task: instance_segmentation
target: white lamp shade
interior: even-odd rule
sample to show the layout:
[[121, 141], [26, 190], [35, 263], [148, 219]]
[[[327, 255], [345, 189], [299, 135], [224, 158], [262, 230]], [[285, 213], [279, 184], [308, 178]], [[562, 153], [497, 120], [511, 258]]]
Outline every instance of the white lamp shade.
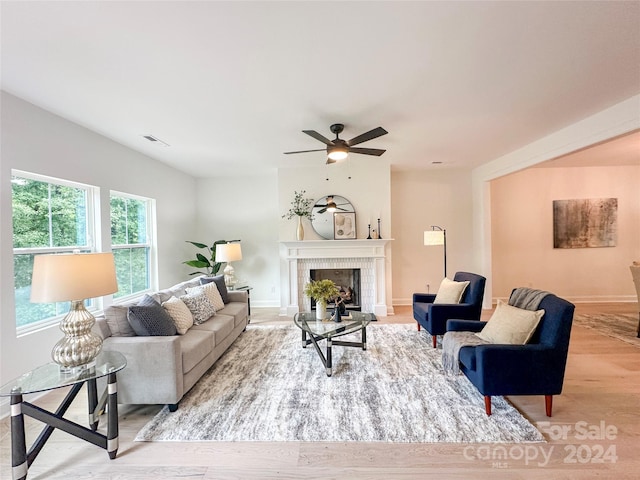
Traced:
[[118, 288], [117, 283], [114, 257], [112, 253], [78, 253], [72, 254], [37, 255], [34, 258], [31, 291], [31, 303], [45, 303], [93, 298], [117, 292]]
[[444, 231], [440, 230], [431, 230], [427, 231], [424, 231], [424, 245], [427, 246], [440, 245], [444, 245]]
[[229, 262], [242, 260], [241, 243], [227, 243], [225, 244], [218, 244], [216, 247], [216, 253], [215, 262]]

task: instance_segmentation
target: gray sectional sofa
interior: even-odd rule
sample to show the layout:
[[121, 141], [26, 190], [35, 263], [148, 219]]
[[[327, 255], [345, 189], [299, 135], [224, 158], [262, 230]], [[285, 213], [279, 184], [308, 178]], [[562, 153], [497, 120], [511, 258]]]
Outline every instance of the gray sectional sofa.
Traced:
[[[103, 337], [103, 351], [118, 351], [127, 358], [127, 367], [118, 374], [118, 402], [125, 404], [167, 404], [173, 412], [181, 399], [245, 329], [248, 323], [248, 295], [243, 291], [221, 292], [221, 296], [225, 300], [224, 307], [202, 324], [192, 326], [182, 335], [160, 336], [137, 336], [126, 320], [128, 307], [137, 303], [109, 306], [103, 316], [97, 318], [94, 330]], [[185, 294], [186, 288], [200, 286], [201, 276], [150, 295], [160, 304], [173, 296], [179, 297]]]

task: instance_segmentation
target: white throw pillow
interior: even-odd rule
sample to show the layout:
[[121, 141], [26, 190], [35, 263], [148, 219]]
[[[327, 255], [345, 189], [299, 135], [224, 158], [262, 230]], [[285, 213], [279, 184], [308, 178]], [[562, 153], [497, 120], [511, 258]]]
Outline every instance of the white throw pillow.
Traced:
[[534, 311], [517, 308], [507, 304], [499, 300], [495, 311], [487, 323], [477, 335], [480, 338], [491, 343], [499, 344], [525, 345], [531, 337], [545, 312], [543, 309]]
[[184, 302], [175, 296], [173, 296], [165, 302], [162, 305], [174, 321], [178, 334], [182, 335], [186, 333], [189, 328], [193, 325], [193, 316], [191, 312]]
[[470, 282], [468, 281], [458, 282], [450, 280], [445, 277], [441, 283], [433, 303], [436, 304], [459, 304], [463, 294]]
[[215, 282], [212, 282], [196, 287], [186, 289], [187, 293], [189, 294], [198, 292], [203, 291], [212, 305], [216, 311], [222, 310], [225, 306], [224, 302], [221, 295]]

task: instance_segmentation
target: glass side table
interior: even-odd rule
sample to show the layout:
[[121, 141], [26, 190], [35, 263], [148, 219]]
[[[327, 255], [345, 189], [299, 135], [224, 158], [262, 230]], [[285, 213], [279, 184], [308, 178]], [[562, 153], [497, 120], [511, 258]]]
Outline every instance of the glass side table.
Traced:
[[[126, 358], [118, 352], [102, 352], [87, 368], [75, 370], [69, 373], [62, 371], [59, 365], [52, 362], [32, 370], [0, 387], [0, 397], [10, 397], [11, 415], [12, 476], [14, 480], [25, 480], [29, 468], [53, 432], [57, 428], [106, 450], [111, 460], [115, 458], [118, 450], [118, 423], [116, 373], [126, 367]], [[55, 412], [50, 412], [23, 400], [23, 395], [48, 391], [67, 386], [72, 387]], [[63, 417], [85, 382], [87, 386], [89, 413], [89, 429]], [[24, 414], [42, 422], [46, 425], [27, 453], [25, 435]], [[97, 432], [100, 414], [104, 411], [106, 405], [107, 414], [107, 436]], [[107, 387], [98, 400], [96, 379], [107, 376]]]

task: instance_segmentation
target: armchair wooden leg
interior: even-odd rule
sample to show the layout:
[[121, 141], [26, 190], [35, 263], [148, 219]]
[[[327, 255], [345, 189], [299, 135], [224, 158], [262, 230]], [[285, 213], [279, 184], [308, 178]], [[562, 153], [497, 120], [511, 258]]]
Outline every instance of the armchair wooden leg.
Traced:
[[551, 395], [545, 395], [545, 406], [546, 414], [549, 418], [550, 417], [552, 416], [552, 400], [553, 396]]
[[490, 416], [491, 414], [491, 396], [484, 396], [485, 406], [485, 410], [487, 415]]
[[436, 335], [432, 335], [433, 348], [437, 348], [437, 337]]
[[420, 331], [421, 331], [421, 326], [419, 322], [417, 322], [417, 330]]

